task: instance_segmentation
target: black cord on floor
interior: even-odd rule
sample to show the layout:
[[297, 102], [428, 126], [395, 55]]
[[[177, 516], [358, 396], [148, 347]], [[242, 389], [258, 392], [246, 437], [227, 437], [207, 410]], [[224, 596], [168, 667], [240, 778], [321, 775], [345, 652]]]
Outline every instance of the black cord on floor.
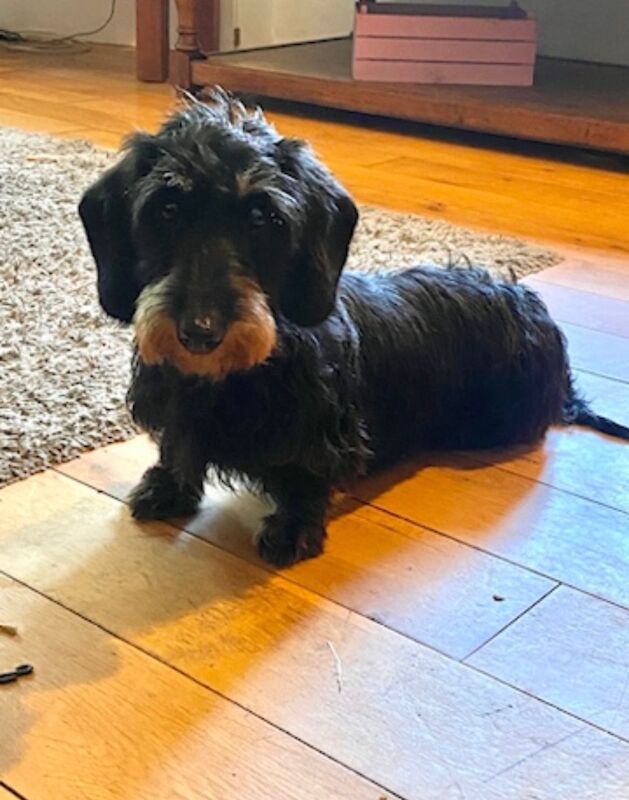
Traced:
[[112, 0], [108, 15], [104, 22], [94, 29], [74, 32], [63, 36], [57, 36], [53, 34], [24, 31], [15, 31], [0, 29], [0, 45], [8, 49], [24, 51], [39, 52], [53, 51], [64, 52], [71, 50], [87, 51], [90, 47], [76, 40], [82, 37], [90, 36], [102, 31], [110, 24], [116, 12], [117, 0]]

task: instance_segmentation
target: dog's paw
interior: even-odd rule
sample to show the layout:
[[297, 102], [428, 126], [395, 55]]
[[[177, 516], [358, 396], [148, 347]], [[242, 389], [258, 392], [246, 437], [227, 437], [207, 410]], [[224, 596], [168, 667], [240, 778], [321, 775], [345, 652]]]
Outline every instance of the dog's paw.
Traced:
[[197, 493], [190, 489], [182, 488], [169, 471], [160, 466], [154, 466], [147, 470], [139, 483], [131, 493], [129, 499], [131, 514], [137, 520], [157, 520], [190, 516], [196, 512], [200, 498]]
[[290, 520], [278, 514], [273, 514], [265, 518], [263, 527], [256, 541], [257, 551], [261, 558], [274, 566], [283, 567], [289, 566], [305, 559], [313, 558], [321, 554], [324, 548], [325, 530], [323, 526], [309, 526], [294, 520]]

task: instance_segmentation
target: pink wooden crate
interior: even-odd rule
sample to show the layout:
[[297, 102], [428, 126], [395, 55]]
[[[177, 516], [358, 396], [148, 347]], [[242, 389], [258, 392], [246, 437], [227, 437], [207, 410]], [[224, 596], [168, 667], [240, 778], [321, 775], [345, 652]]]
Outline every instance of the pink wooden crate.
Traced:
[[536, 22], [514, 3], [507, 7], [431, 6], [394, 3], [379, 4], [369, 0], [361, 0], [357, 6], [354, 35], [353, 78], [360, 80], [396, 82], [477, 84], [526, 86], [532, 84], [536, 51]]

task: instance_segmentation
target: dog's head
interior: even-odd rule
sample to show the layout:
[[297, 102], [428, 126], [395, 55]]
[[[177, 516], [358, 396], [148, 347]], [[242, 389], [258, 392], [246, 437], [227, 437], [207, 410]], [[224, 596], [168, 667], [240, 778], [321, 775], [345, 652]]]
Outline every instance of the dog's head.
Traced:
[[79, 210], [97, 266], [100, 303], [108, 314], [124, 322], [134, 321], [139, 350], [146, 363], [170, 362], [182, 372], [220, 378], [233, 371], [246, 369], [266, 359], [275, 347], [277, 312], [300, 325], [316, 325], [328, 316], [334, 305], [337, 284], [357, 219], [357, 211], [350, 197], [302, 141], [281, 138], [258, 111], [252, 112], [218, 89], [208, 105], [191, 101], [166, 122], [157, 135], [138, 134], [129, 139], [123, 159], [85, 193]]

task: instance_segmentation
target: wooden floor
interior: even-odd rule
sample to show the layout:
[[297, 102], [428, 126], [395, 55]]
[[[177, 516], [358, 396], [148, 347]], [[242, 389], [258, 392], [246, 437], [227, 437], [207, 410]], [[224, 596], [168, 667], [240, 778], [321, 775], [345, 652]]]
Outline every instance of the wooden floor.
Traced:
[[[18, 638], [0, 634], [0, 667], [33, 662], [35, 676], [0, 688], [0, 800], [412, 800], [626, 800], [629, 795], [629, 446], [584, 430], [554, 431], [536, 451], [427, 460], [365, 484], [336, 511], [325, 556], [277, 574], [257, 561], [249, 539], [266, 507], [252, 496], [232, 496], [210, 485], [202, 512], [187, 524], [134, 524], [124, 503], [126, 493], [155, 454], [144, 438], [97, 451], [0, 491], [0, 622], [18, 626]], [[629, 190], [627, 175], [615, 162], [575, 160], [541, 148], [523, 153], [508, 144], [399, 130], [275, 114], [281, 129], [310, 138], [360, 200], [551, 242], [567, 256], [561, 264], [531, 279], [565, 327], [580, 383], [599, 409], [629, 424]], [[166, 87], [135, 84], [126, 52], [105, 49], [63, 62], [0, 53], [0, 123], [113, 145], [131, 127], [154, 127], [170, 103]]]

